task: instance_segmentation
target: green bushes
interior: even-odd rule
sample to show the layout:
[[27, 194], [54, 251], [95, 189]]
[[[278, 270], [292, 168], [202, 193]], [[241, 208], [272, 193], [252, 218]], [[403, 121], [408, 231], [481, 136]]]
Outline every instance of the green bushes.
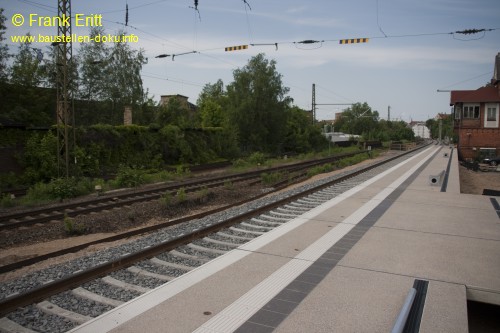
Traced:
[[336, 168], [333, 165], [328, 163], [329, 164], [325, 164], [317, 166], [316, 166], [308, 170], [307, 175], [308, 177], [312, 177], [319, 174], [323, 173], [327, 173], [332, 171]]
[[57, 153], [57, 137], [50, 131], [42, 135], [41, 133], [36, 132], [27, 140], [24, 153], [23, 163], [26, 167], [24, 174], [25, 181], [31, 184], [38, 181], [46, 181], [54, 178], [58, 176]]
[[5, 208], [7, 208], [15, 206], [15, 202], [14, 201], [9, 194], [0, 194], [0, 207]]
[[55, 200], [61, 200], [71, 198], [88, 194], [93, 192], [95, 188], [95, 185], [103, 180], [91, 180], [87, 178], [79, 178], [81, 179], [70, 177], [72, 178], [57, 178], [52, 180], [48, 183], [37, 183], [29, 188], [25, 197], [23, 197], [21, 202], [26, 205], [39, 204]]
[[262, 165], [266, 162], [266, 158], [264, 154], [260, 152], [254, 152], [248, 159], [249, 163], [253, 164], [254, 165]]
[[181, 187], [177, 192], [176, 197], [178, 202], [181, 203], [187, 200], [187, 196], [185, 188]]
[[144, 170], [129, 168], [131, 167], [123, 167], [123, 166], [119, 168], [115, 181], [118, 187], [136, 187], [145, 183], [145, 174]]
[[77, 196], [77, 183], [76, 179], [72, 178], [64, 179], [66, 178], [58, 178], [51, 181], [48, 191], [51, 197], [52, 198], [57, 199], [55, 198], [62, 199], [71, 198]]
[[180, 187], [176, 193], [175, 191], [175, 196], [172, 192], [166, 191], [160, 198], [160, 203], [162, 203], [165, 207], [169, 207], [174, 204], [181, 204], [187, 201], [188, 200], [188, 196], [185, 188], [181, 187], [181, 189]]
[[81, 235], [85, 233], [85, 229], [83, 225], [75, 223], [73, 219], [69, 217], [65, 214], [64, 220], [63, 221], [64, 225], [64, 229], [67, 235], [72, 236], [76, 236]]
[[165, 206], [167, 207], [171, 205], [172, 201], [172, 194], [168, 191], [166, 191], [160, 198], [160, 202]]
[[232, 162], [232, 166], [236, 169], [244, 170], [245, 169], [256, 166], [262, 166], [267, 164], [268, 166], [270, 160], [266, 158], [265, 154], [261, 152], [256, 152], [245, 158], [239, 158], [235, 160]]
[[282, 172], [273, 172], [269, 173], [265, 172], [261, 174], [261, 179], [262, 183], [266, 185], [270, 185], [275, 184], [283, 180], [285, 176], [284, 175]]
[[[343, 168], [347, 166], [353, 165], [361, 162], [371, 157], [367, 154], [361, 153], [350, 157], [344, 158], [339, 161], [335, 164], [338, 168]], [[373, 153], [372, 156], [373, 158]]]

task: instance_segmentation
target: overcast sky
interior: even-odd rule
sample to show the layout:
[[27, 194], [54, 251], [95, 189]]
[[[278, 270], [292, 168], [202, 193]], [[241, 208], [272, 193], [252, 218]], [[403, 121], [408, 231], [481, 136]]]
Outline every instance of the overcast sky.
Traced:
[[[245, 66], [251, 57], [261, 52], [277, 62], [277, 71], [283, 75], [283, 84], [290, 89], [289, 95], [297, 106], [307, 110], [311, 110], [312, 84], [316, 83], [316, 104], [366, 102], [385, 119], [390, 104], [392, 119], [413, 120], [424, 120], [449, 111], [449, 92], [437, 92], [438, 89], [445, 90], [477, 89], [490, 81], [493, 74], [495, 56], [500, 50], [500, 0], [249, 0], [198, 0], [198, 13], [193, 9], [195, 0], [72, 0], [72, 14], [102, 15], [102, 23], [107, 33], [114, 34], [121, 29], [138, 37], [138, 43], [131, 43], [132, 48], [144, 50], [148, 60], [142, 71], [144, 86], [157, 102], [161, 95], [178, 94], [187, 96], [194, 104], [203, 86], [221, 79], [226, 85], [233, 81], [233, 70]], [[57, 16], [57, 0], [0, 0], [7, 22], [6, 38], [12, 53], [17, 52], [17, 45], [10, 41], [10, 36], [28, 33], [33, 34], [57, 35], [57, 27], [28, 26], [29, 15]], [[317, 119], [334, 119], [334, 114], [349, 106], [318, 106]], [[340, 45], [339, 40], [349, 38], [370, 38], [368, 43]], [[14, 14], [22, 14], [25, 18], [25, 24], [16, 28], [11, 21]], [[497, 29], [468, 35], [452, 33], [466, 29]], [[249, 45], [247, 50], [224, 52], [225, 46]], [[73, 33], [88, 35], [89, 27], [73, 27]], [[36, 43], [32, 46], [48, 52], [48, 44]], [[124, 27], [126, 3], [129, 7], [128, 26]], [[161, 54], [177, 54], [176, 58], [154, 58]], [[297, 43], [306, 40], [320, 41], [310, 44]], [[73, 54], [77, 53], [80, 45], [75, 42]]]

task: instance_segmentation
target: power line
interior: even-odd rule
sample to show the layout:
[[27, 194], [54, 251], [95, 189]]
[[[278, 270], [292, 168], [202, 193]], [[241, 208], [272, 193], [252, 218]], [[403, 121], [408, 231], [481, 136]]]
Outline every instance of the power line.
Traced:
[[473, 77], [462, 81], [457, 82], [447, 86], [443, 87], [440, 89], [437, 90], [443, 90], [450, 87], [463, 83], [474, 80], [478, 78], [486, 75], [494, 73], [492, 72], [494, 71], [490, 71], [485, 73], [484, 73]]
[[25, 3], [34, 7], [48, 11], [52, 13], [57, 13], [57, 8], [55, 7], [44, 4], [38, 3], [33, 1], [25, 0], [16, 0], [23, 3]]
[[344, 99], [352, 103], [354, 103], [353, 100], [350, 99], [339, 94], [320, 85], [317, 84], [315, 85], [322, 89], [331, 94]]
[[[171, 0], [157, 0], [159, 1], [155, 1], [132, 7], [130, 7], [131, 11], [133, 9], [136, 9], [152, 5], [157, 4], [162, 2], [173, 1]], [[121, 10], [113, 10], [109, 11], [101, 12], [101, 14], [115, 13], [119, 12], [123, 12], [125, 10], [119, 9]]]
[[248, 30], [250, 42], [253, 42], [253, 34], [251, 26], [247, 9], [247, 6], [251, 11], [251, 8], [249, 4], [246, 0], [243, 0], [246, 16], [246, 18]]
[[204, 84], [177, 79], [167, 77], [163, 77], [152, 73], [149, 73], [145, 72], [147, 73], [142, 73], [141, 76], [155, 79], [167, 81], [177, 83], [194, 86], [200, 87], [204, 87]]
[[[465, 41], [476, 40], [474, 39], [462, 39], [455, 37], [458, 35], [470, 36], [481, 33], [484, 34], [477, 39], [484, 38], [484, 35], [488, 32], [499, 30], [500, 28], [483, 29], [467, 29], [458, 31], [446, 32], [422, 33], [394, 35], [387, 35], [381, 28], [378, 15], [379, 8], [379, 4], [377, 0], [377, 23], [384, 36], [376, 36], [364, 38], [360, 38], [359, 40], [397, 38], [408, 38], [434, 36], [447, 35], [451, 35], [455, 40]], [[186, 52], [171, 54], [173, 60], [177, 56], [193, 53], [197, 53], [208, 57], [206, 53], [215, 50], [223, 50], [225, 47], [209, 48], [200, 50], [196, 50], [167, 39], [163, 37], [128, 24], [128, 15], [125, 15], [125, 24], [120, 22], [116, 22], [104, 19], [103, 21], [124, 26], [135, 30], [163, 41], [173, 46], [186, 50]], [[340, 42], [345, 45], [349, 43], [342, 43], [345, 39], [322, 39], [320, 40], [310, 39], [299, 41], [288, 41], [269, 43], [251, 43], [251, 47], [264, 46], [273, 46], [278, 50], [279, 44], [293, 44], [297, 48], [303, 50], [313, 50], [322, 47], [324, 43], [333, 42]], [[19, 1], [51, 12], [53, 7], [30, 0], [17, 0]], [[142, 4], [134, 7], [130, 7], [129, 10], [140, 8], [171, 0], [159, 0]], [[250, 38], [253, 39], [250, 24], [248, 17], [247, 7], [251, 10], [250, 4], [245, 0], [243, 0], [247, 17], [247, 22], [249, 29]], [[107, 11], [102, 13], [120, 12], [124, 11], [128, 14], [127, 8], [124, 10]], [[230, 63], [216, 57], [208, 56], [222, 62]], [[194, 0], [195, 10], [197, 10], [198, 4], [198, 0]], [[314, 45], [317, 47], [300, 47], [306, 45], [310, 46]], [[198, 37], [195, 34], [195, 39]], [[359, 39], [349, 39], [352, 40], [357, 40]]]
[[386, 33], [385, 33], [381, 27], [380, 23], [379, 22], [379, 2], [380, 1], [376, 0], [376, 8], [377, 25], [380, 31], [384, 36], [385, 37], [387, 37]]

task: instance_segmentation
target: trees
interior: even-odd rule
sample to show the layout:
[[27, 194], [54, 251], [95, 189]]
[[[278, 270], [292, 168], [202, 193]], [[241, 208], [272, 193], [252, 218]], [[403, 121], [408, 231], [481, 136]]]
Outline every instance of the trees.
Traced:
[[[123, 105], [138, 105], [144, 101], [144, 92], [140, 73], [143, 65], [147, 63], [147, 60], [142, 49], [138, 51], [132, 49], [126, 42], [115, 42], [111, 52], [111, 56], [106, 65], [106, 72], [108, 79], [104, 82], [105, 98], [112, 101], [114, 105], [118, 104]], [[125, 33], [120, 31], [119, 36]]]
[[361, 135], [366, 140], [374, 140], [387, 141], [391, 140], [395, 141], [406, 140], [413, 140], [415, 136], [413, 132], [404, 121], [393, 121], [379, 120], [379, 115], [377, 111], [372, 111], [371, 107], [366, 103], [356, 103], [342, 113], [341, 118], [335, 122], [335, 127], [337, 131], [343, 132], [349, 134]]
[[287, 110], [286, 132], [283, 149], [286, 152], [305, 153], [314, 150], [318, 150], [327, 147], [327, 139], [322, 135], [319, 127], [312, 125], [309, 117], [304, 110], [303, 110], [295, 106]]
[[34, 53], [30, 42], [27, 41], [20, 44], [18, 53], [15, 55], [13, 64], [11, 70], [11, 83], [31, 88], [40, 86], [45, 79], [41, 61]]
[[221, 151], [235, 151], [230, 144], [237, 140], [240, 153], [247, 154], [257, 151], [274, 154], [289, 152], [303, 153], [312, 150], [321, 149], [327, 146], [327, 141], [316, 126], [312, 125], [310, 119], [305, 111], [295, 106], [291, 106], [292, 99], [287, 96], [289, 89], [282, 84], [282, 76], [276, 71], [276, 61], [266, 59], [262, 53], [250, 59], [247, 65], [233, 72], [234, 80], [227, 88], [225, 92], [223, 83], [220, 79], [216, 83], [205, 85], [197, 101], [201, 116], [202, 127], [222, 127], [220, 132], [226, 139], [223, 143], [224, 147]]
[[103, 100], [105, 95], [104, 90], [104, 83], [107, 78], [108, 71], [106, 69], [107, 62], [110, 55], [110, 49], [106, 45], [106, 43], [98, 43], [94, 41], [95, 36], [102, 34], [104, 34], [104, 28], [100, 27], [92, 27], [89, 34], [91, 38], [92, 42], [88, 43], [81, 43], [80, 49], [78, 54], [80, 66], [79, 70], [80, 74], [79, 81], [79, 97], [85, 99], [90, 102], [94, 100]]
[[163, 127], [168, 125], [173, 126], [180, 128], [185, 128], [190, 127], [189, 117], [187, 109], [181, 105], [180, 101], [176, 98], [171, 98], [166, 105], [161, 106], [158, 113], [157, 121], [159, 125]]
[[227, 86], [227, 96], [228, 100], [227, 110], [230, 122], [237, 127], [239, 144], [242, 150], [248, 152], [260, 150], [276, 153], [283, 149], [284, 138], [286, 127], [286, 110], [291, 102], [291, 98], [286, 96], [289, 89], [282, 84], [282, 75], [276, 71], [276, 61], [265, 59], [263, 54], [259, 54], [251, 59], [246, 66], [233, 72], [234, 82]]
[[224, 90], [223, 81], [219, 79], [215, 84], [206, 84], [203, 88], [197, 100], [197, 103], [200, 115], [202, 127], [220, 127], [227, 126], [228, 117], [224, 110], [225, 105], [227, 105], [227, 96]]
[[[94, 42], [82, 43], [78, 56], [79, 62], [79, 98], [86, 100], [86, 105], [83, 109], [86, 115], [79, 121], [86, 121], [88, 125], [100, 122], [115, 124], [121, 123], [123, 109], [126, 104], [138, 108], [147, 103], [147, 98], [144, 92], [140, 74], [142, 67], [147, 61], [142, 50], [133, 50], [126, 42], [117, 42], [111, 47], [104, 43]], [[93, 37], [104, 34], [104, 29], [100, 27], [92, 27], [89, 36]], [[122, 31], [117, 35], [123, 35]]]
[[[441, 120], [442, 124], [441, 125], [441, 139], [443, 139], [447, 137], [450, 138], [454, 138], [456, 141], [455, 135], [453, 132], [453, 117], [449, 116], [450, 117], [443, 117]], [[426, 121], [426, 125], [429, 129], [431, 136], [431, 138], [435, 139], [439, 139], [439, 120], [433, 119], [429, 119]]]
[[380, 120], [377, 132], [375, 138], [382, 141], [390, 141], [388, 140], [397, 141], [406, 140], [411, 141], [415, 139], [414, 131], [409, 127], [407, 123], [403, 121], [392, 121]]
[[374, 134], [377, 129], [379, 115], [377, 111], [372, 111], [371, 107], [366, 103], [356, 103], [343, 112], [341, 118], [335, 122], [335, 126], [336, 130], [349, 134], [361, 135], [369, 140], [373, 139]]
[[4, 35], [6, 28], [5, 24], [6, 18], [3, 13], [4, 9], [0, 7], [0, 82], [2, 82], [6, 80], [7, 76], [7, 61], [10, 56], [9, 55], [8, 50], [8, 46], [2, 42], [6, 39], [3, 35]]
[[48, 74], [47, 69], [40, 57], [41, 50], [37, 50], [31, 47], [31, 43], [25, 42], [19, 45], [18, 53], [14, 57], [13, 64], [9, 70], [10, 74], [10, 80], [1, 82], [0, 91], [0, 98], [2, 101], [0, 108], [2, 116], [12, 121], [26, 125], [39, 126], [48, 126], [53, 123], [55, 104], [52, 99], [56, 97], [54, 93], [47, 89], [40, 88], [40, 86], [48, 84]]

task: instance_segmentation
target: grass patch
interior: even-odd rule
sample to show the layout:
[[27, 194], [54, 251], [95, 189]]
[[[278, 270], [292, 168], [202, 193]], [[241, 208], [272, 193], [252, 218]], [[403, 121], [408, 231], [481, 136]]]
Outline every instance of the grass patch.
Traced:
[[321, 165], [317, 166], [316, 166], [312, 168], [307, 171], [307, 175], [308, 177], [312, 177], [319, 174], [331, 172], [331, 171], [335, 170], [335, 167], [331, 164], [329, 163]]
[[269, 173], [265, 172], [261, 174], [261, 182], [266, 185], [270, 185], [275, 184], [281, 181], [285, 178], [285, 175], [281, 172], [273, 172]]
[[84, 234], [85, 230], [85, 228], [81, 225], [76, 224], [73, 219], [69, 217], [65, 214], [65, 216], [63, 220], [64, 226], [65, 231], [67, 235], [72, 236], [76, 236]]
[[187, 200], [187, 196], [186, 191], [184, 187], [182, 187], [177, 191], [176, 196], [176, 198], [179, 203], [185, 202]]

